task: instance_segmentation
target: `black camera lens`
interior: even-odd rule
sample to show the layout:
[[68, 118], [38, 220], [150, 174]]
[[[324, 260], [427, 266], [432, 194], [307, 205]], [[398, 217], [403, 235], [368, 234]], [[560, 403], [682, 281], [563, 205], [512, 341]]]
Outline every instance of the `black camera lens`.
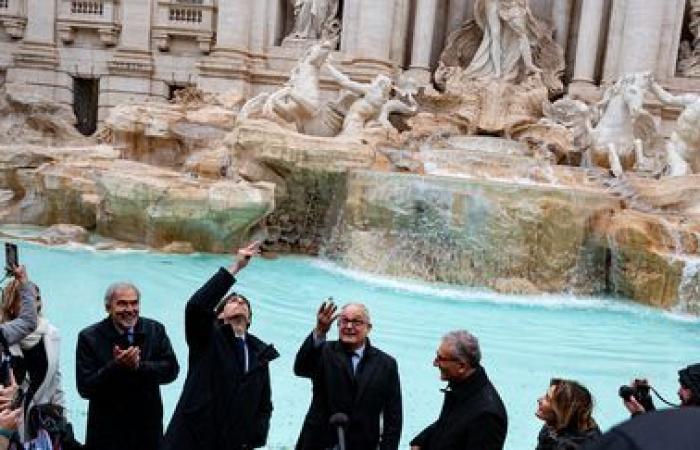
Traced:
[[636, 389], [632, 387], [625, 385], [621, 386], [620, 386], [618, 394], [622, 398], [626, 401], [629, 401], [632, 396], [636, 393]]

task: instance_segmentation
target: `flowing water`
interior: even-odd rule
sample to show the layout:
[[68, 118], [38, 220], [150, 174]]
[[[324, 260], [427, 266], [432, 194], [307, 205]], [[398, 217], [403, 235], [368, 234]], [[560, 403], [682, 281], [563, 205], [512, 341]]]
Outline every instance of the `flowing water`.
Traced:
[[[292, 448], [311, 396], [310, 382], [292, 375], [294, 353], [314, 324], [316, 307], [328, 295], [340, 302], [360, 300], [368, 304], [374, 325], [371, 342], [397, 358], [401, 372], [405, 422], [401, 447], [406, 448], [411, 437], [437, 417], [442, 399], [437, 371], [431, 364], [441, 334], [457, 327], [472, 330], [481, 340], [484, 366], [506, 403], [510, 419], [507, 450], [533, 449], [540, 424], [534, 417], [536, 399], [546, 390], [550, 377], [572, 377], [589, 386], [598, 401], [595, 415], [604, 430], [627, 417], [617, 395], [617, 387], [635, 377], [647, 376], [660, 391], [675, 400], [678, 368], [699, 360], [700, 330], [696, 319], [640, 307], [622, 301], [561, 296], [516, 297], [378, 277], [341, 270], [331, 264], [307, 258], [286, 257], [275, 260], [256, 260], [240, 275], [237, 290], [253, 300], [254, 317], [252, 332], [276, 345], [282, 356], [272, 364], [274, 411], [269, 439], [270, 448]], [[104, 317], [102, 296], [109, 282], [128, 279], [142, 288], [142, 314], [165, 323], [181, 364], [186, 364], [186, 348], [182, 329], [185, 300], [221, 265], [229, 263], [227, 257], [211, 255], [175, 256], [136, 251], [95, 252], [88, 249], [47, 248], [29, 244], [20, 244], [20, 259], [28, 265], [30, 276], [41, 286], [46, 314], [62, 333], [62, 366], [70, 413], [80, 439], [84, 436], [87, 404], [76, 394], [74, 372], [76, 334], [80, 329]], [[186, 373], [184, 366], [176, 382], [162, 388], [167, 421], [177, 400]]]

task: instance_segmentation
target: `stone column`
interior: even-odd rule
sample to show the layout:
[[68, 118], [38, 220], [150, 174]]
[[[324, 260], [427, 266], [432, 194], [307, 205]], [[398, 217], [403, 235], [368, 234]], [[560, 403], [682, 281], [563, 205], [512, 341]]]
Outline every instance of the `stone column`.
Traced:
[[358, 35], [354, 52], [354, 59], [353, 63], [367, 66], [387, 68], [391, 66], [390, 55], [392, 40], [395, 4], [395, 0], [360, 0], [360, 10], [359, 25], [357, 31]]
[[603, 16], [603, 11], [605, 0], [582, 0], [576, 55], [574, 66], [574, 71], [571, 83], [569, 87], [569, 92], [572, 96], [590, 99], [592, 94], [597, 90], [595, 77], [600, 43], [600, 38]]
[[431, 76], [431, 71], [430, 62], [437, 8], [437, 0], [417, 0], [416, 14], [414, 22], [413, 41], [410, 66], [409, 70], [412, 76], [422, 83], [429, 83]]
[[250, 80], [251, 50], [251, 30], [256, 26], [264, 33], [264, 28], [261, 21], [257, 25], [253, 18], [254, 8], [265, 2], [261, 0], [218, 0], [216, 44], [212, 53], [198, 64], [200, 75], [198, 84], [200, 88], [213, 92], [225, 92], [233, 90], [237, 91], [244, 96], [248, 96], [251, 92]]
[[[569, 33], [572, 13], [573, 0], [558, 0], [553, 3], [551, 13], [552, 19], [555, 29], [555, 41], [561, 46], [566, 54]], [[585, 5], [585, 0], [584, 1], [584, 7]]]
[[253, 1], [245, 0], [218, 0], [218, 9], [217, 36], [215, 51], [223, 49], [244, 55], [248, 54], [250, 41], [251, 13]]
[[604, 70], [604, 81], [612, 81], [626, 74], [643, 71], [650, 71], [655, 74], [660, 69], [659, 64], [660, 52], [664, 36], [669, 31], [663, 27], [668, 6], [674, 4], [665, 0], [628, 0], [624, 2], [614, 2], [609, 33], [608, 45]]

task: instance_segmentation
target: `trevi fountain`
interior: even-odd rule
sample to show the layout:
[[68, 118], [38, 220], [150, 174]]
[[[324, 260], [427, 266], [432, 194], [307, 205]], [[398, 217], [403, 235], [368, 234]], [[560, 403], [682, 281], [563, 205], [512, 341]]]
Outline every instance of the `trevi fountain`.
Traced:
[[[552, 375], [579, 377], [596, 391], [605, 427], [625, 418], [613, 389], [640, 371], [672, 390], [676, 368], [691, 363], [700, 341], [696, 328], [700, 299], [700, 0], [198, 0], [142, 1], [0, 0], [0, 229], [7, 240], [21, 240], [20, 254], [57, 299], [75, 311], [48, 304], [72, 346], [74, 331], [102, 314], [94, 300], [113, 278], [131, 278], [159, 301], [143, 310], [180, 329], [182, 306], [189, 293], [235, 248], [255, 238], [281, 258], [260, 263], [248, 280], [259, 332], [273, 335], [284, 357], [275, 381], [278, 410], [269, 445], [274, 449], [293, 445], [307, 386], [300, 380], [290, 381], [292, 355], [312, 322], [315, 305], [326, 296], [367, 301], [376, 312], [376, 338], [404, 358], [406, 425], [404, 443], [432, 417], [413, 416], [416, 409], [439, 409], [437, 376], [430, 364], [435, 343], [448, 328], [472, 328], [480, 336], [514, 421], [508, 449], [535, 447], [534, 402]], [[73, 396], [74, 415], [84, 419], [85, 403]], [[168, 387], [165, 404], [172, 411], [178, 388]], [[173, 331], [176, 346], [184, 353], [182, 331]], [[64, 364], [73, 364], [70, 346]]]

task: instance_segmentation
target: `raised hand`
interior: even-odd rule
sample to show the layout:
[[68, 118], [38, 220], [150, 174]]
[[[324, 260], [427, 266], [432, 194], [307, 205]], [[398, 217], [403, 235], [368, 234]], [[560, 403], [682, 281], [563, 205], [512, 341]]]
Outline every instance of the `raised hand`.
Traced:
[[333, 303], [332, 299], [329, 299], [321, 304], [317, 313], [317, 320], [316, 324], [315, 333], [318, 336], [325, 336], [329, 330], [333, 322], [336, 320], [337, 316], [336, 312], [338, 307]]
[[229, 272], [234, 275], [247, 266], [251, 258], [259, 254], [261, 242], [259, 241], [254, 241], [247, 246], [242, 248], [239, 248], [236, 253], [237, 257], [235, 261], [231, 264], [229, 268]]
[[10, 267], [10, 270], [15, 279], [19, 282], [22, 283], [27, 282], [28, 278], [25, 265], [20, 265], [18, 266], [14, 266]]
[[8, 408], [15, 396], [18, 389], [18, 386], [15, 380], [13, 372], [10, 369], [10, 384], [6, 387], [0, 385], [0, 410], [4, 410]]
[[22, 407], [11, 410], [3, 407], [0, 411], [0, 428], [7, 430], [17, 430], [19, 418], [21, 417], [22, 411]]

